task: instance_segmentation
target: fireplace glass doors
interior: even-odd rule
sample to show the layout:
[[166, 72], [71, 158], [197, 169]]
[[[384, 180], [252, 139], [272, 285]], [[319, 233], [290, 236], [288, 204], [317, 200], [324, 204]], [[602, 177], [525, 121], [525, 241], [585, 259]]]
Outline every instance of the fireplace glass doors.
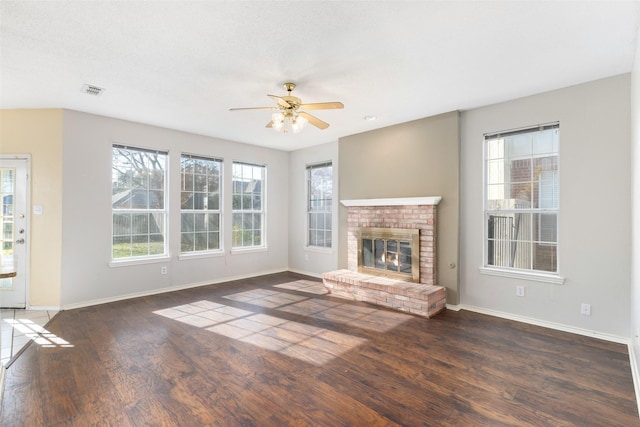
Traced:
[[358, 271], [363, 273], [386, 276], [419, 283], [419, 229], [371, 228], [359, 228], [358, 233]]

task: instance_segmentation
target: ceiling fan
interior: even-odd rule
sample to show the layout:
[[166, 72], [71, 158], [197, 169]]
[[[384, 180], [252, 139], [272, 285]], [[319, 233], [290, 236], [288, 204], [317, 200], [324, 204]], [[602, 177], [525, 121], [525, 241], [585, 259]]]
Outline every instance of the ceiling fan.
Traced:
[[291, 95], [297, 84], [289, 82], [283, 85], [289, 94], [284, 96], [266, 95], [276, 101], [276, 105], [269, 107], [257, 107], [231, 108], [230, 111], [245, 110], [273, 110], [272, 119], [266, 126], [280, 132], [286, 133], [291, 131], [295, 133], [299, 132], [307, 122], [320, 129], [325, 129], [329, 127], [329, 124], [303, 110], [343, 109], [344, 105], [340, 102], [330, 102], [303, 104], [300, 98]]

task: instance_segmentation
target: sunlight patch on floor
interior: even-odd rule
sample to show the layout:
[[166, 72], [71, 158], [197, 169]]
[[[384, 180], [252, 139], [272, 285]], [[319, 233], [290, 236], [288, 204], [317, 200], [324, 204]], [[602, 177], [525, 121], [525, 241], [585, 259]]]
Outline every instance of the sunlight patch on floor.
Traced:
[[204, 328], [211, 332], [268, 350], [277, 352], [319, 366], [328, 362], [340, 355], [364, 343], [366, 339], [264, 314], [203, 300], [192, 303], [155, 311], [153, 313], [199, 328]]
[[74, 345], [50, 332], [43, 327], [35, 323], [29, 319], [5, 319], [4, 321], [9, 324], [27, 338], [42, 347], [48, 348], [57, 347], [72, 348]]
[[308, 280], [300, 280], [296, 281], [282, 284], [274, 285], [274, 287], [284, 289], [292, 290], [319, 295], [325, 295], [329, 293], [328, 291], [321, 282], [314, 281]]
[[336, 322], [357, 328], [380, 332], [386, 332], [412, 318], [412, 315], [318, 298], [312, 296], [326, 293], [326, 289], [318, 282], [302, 280], [273, 286], [282, 289], [304, 292], [311, 295], [300, 295], [269, 289], [258, 289], [234, 293], [223, 297], [231, 301], [257, 307], [255, 311], [205, 300], [154, 311], [154, 313], [198, 328], [202, 328], [220, 335], [293, 357], [317, 365], [321, 365], [367, 341], [363, 338], [282, 318], [261, 312], [264, 308], [315, 319]]

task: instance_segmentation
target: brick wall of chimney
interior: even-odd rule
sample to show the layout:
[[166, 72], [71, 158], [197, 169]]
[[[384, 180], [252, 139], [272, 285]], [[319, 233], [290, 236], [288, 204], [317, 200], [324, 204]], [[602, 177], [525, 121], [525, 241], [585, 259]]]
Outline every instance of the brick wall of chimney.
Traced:
[[348, 249], [348, 270], [357, 271], [357, 261], [358, 251], [357, 232], [358, 228], [363, 227], [397, 228], [404, 229], [419, 229], [420, 235], [420, 283], [431, 285], [436, 285], [436, 249], [436, 227], [436, 205], [408, 205], [404, 206], [382, 206], [348, 207], [348, 235], [347, 239]]

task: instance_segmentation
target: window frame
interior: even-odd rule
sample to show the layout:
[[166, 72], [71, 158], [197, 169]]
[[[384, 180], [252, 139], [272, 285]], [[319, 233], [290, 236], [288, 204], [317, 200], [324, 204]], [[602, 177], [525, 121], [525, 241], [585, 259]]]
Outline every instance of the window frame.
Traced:
[[[180, 155], [180, 244], [179, 259], [187, 258], [204, 257], [224, 253], [224, 228], [223, 203], [224, 199], [223, 195], [224, 165], [224, 159], [217, 157], [192, 154], [183, 152]], [[183, 208], [183, 201], [184, 193], [196, 193], [195, 188], [191, 190], [185, 190], [185, 184], [184, 179], [185, 171], [183, 165], [184, 159], [199, 160], [218, 163], [218, 209], [210, 209], [207, 205], [207, 209], [187, 208]], [[183, 250], [183, 237], [186, 233], [183, 229], [184, 222], [182, 216], [186, 213], [205, 213], [207, 216], [213, 214], [218, 216], [218, 249], [209, 249], [186, 251]], [[196, 230], [191, 232], [194, 236], [194, 245]], [[212, 233], [207, 227], [207, 234]], [[208, 190], [205, 194], [212, 194]], [[193, 175], [201, 175], [194, 172]]]
[[[114, 142], [111, 145], [111, 173], [112, 179], [111, 184], [112, 188], [111, 195], [111, 239], [110, 266], [152, 263], [157, 262], [163, 262], [170, 258], [169, 247], [170, 249], [169, 223], [169, 199], [168, 195], [170, 159], [169, 151], [122, 144]], [[113, 208], [114, 162], [114, 149], [132, 151], [144, 153], [160, 154], [164, 156], [164, 163], [162, 192], [163, 198], [163, 207], [159, 209], [153, 209], [148, 207], [149, 197], [147, 197], [147, 209], [135, 208]], [[118, 257], [114, 257], [114, 249], [115, 227], [114, 223], [116, 214], [127, 214], [131, 215], [138, 214], [158, 214], [162, 215], [162, 222], [161, 233], [163, 241], [163, 252], [157, 254], [135, 255]], [[129, 235], [131, 238], [135, 235], [132, 230]], [[146, 191], [158, 190], [147, 187]], [[157, 234], [148, 232], [147, 235]], [[130, 190], [135, 189], [131, 186]], [[124, 237], [124, 234], [118, 236]], [[132, 221], [130, 226], [133, 227]]]
[[[333, 250], [333, 207], [333, 162], [330, 160], [306, 165], [305, 171], [306, 195], [306, 206], [305, 239], [305, 249], [317, 251], [330, 252]], [[311, 189], [312, 181], [311, 173], [314, 169], [327, 168], [331, 168], [331, 190], [328, 194], [328, 198], [323, 198], [323, 200], [329, 200], [329, 209], [311, 210], [312, 200], [311, 201], [312, 194]], [[316, 231], [320, 230], [324, 231], [325, 235], [329, 232], [330, 240], [328, 246], [323, 246], [311, 244], [311, 214], [324, 214], [325, 222], [325, 226], [321, 228], [315, 227]], [[329, 229], [326, 228], [326, 218], [327, 214], [329, 218]]]
[[[266, 189], [267, 185], [267, 165], [235, 160], [232, 162], [231, 181], [232, 188], [231, 193], [232, 202], [231, 211], [231, 222], [232, 226], [231, 233], [231, 253], [254, 251], [261, 251], [267, 249], [267, 232], [266, 228], [267, 220], [267, 193]], [[236, 196], [240, 196], [241, 203], [242, 205], [242, 196], [247, 193], [236, 193], [236, 183], [237, 179], [236, 170], [236, 166], [243, 166], [261, 169], [260, 209], [253, 209], [254, 201], [252, 196], [251, 203], [252, 209], [235, 208], [234, 203], [236, 200]], [[260, 215], [260, 244], [236, 246], [234, 242], [236, 230], [234, 230], [236, 222], [236, 215], [243, 214]], [[244, 226], [240, 229], [242, 233], [246, 232]], [[249, 179], [243, 176], [239, 177], [244, 180]], [[241, 222], [244, 225], [244, 217]], [[253, 227], [251, 230], [257, 230]], [[254, 216], [253, 221], [256, 221]]]
[[[550, 283], [560, 284], [564, 283], [564, 278], [560, 274], [560, 253], [559, 228], [560, 206], [559, 195], [556, 208], [531, 205], [523, 207], [510, 206], [506, 208], [489, 206], [490, 189], [489, 174], [489, 140], [523, 134], [533, 133], [545, 130], [556, 130], [558, 134], [557, 144], [549, 154], [554, 154], [556, 165], [554, 182], [558, 184], [556, 190], [560, 194], [560, 122], [551, 122], [542, 125], [532, 126], [500, 132], [483, 134], [483, 259], [480, 273], [505, 277], [525, 279]], [[551, 244], [539, 241], [540, 231], [534, 232], [536, 227], [531, 221], [530, 225], [531, 237], [523, 241], [529, 246], [532, 261], [536, 245], [545, 246], [555, 246], [555, 271], [537, 270], [535, 264], [531, 263], [529, 268], [494, 265], [489, 263], [490, 217], [496, 217], [500, 214], [507, 215], [525, 214], [532, 221], [538, 220], [538, 228], [541, 222], [541, 214], [554, 214], [556, 219], [555, 233], [556, 239], [555, 243]], [[510, 175], [509, 179], [503, 178], [502, 185], [522, 184], [519, 180], [514, 181]], [[523, 158], [530, 159], [532, 164], [537, 155], [545, 153], [531, 151], [531, 154]], [[509, 159], [509, 163], [518, 160], [519, 156], [502, 154], [504, 159]], [[530, 184], [534, 181], [534, 169], [530, 167], [531, 173]], [[534, 196], [531, 195], [530, 199], [532, 202]], [[535, 196], [539, 198], [540, 194]]]

